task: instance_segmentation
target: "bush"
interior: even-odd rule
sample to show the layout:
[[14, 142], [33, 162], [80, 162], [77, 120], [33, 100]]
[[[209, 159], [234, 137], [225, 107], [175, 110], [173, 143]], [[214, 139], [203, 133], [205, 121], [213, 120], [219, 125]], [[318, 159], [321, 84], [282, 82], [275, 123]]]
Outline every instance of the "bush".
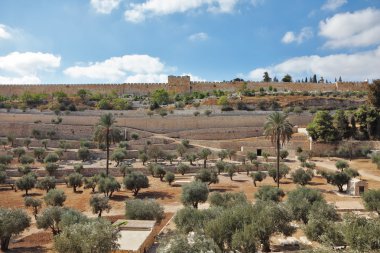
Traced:
[[82, 147], [78, 149], [78, 158], [84, 162], [89, 159], [90, 155], [90, 153], [89, 149], [85, 147]]
[[59, 167], [59, 165], [54, 163], [48, 163], [45, 167], [45, 169], [48, 173], [50, 176], [54, 175], [54, 174]]
[[362, 198], [364, 202], [366, 209], [370, 211], [374, 211], [378, 213], [380, 216], [380, 190], [369, 190], [362, 195]]
[[157, 202], [154, 200], [147, 200], [133, 199], [135, 200], [130, 200], [126, 201], [126, 215], [127, 219], [136, 220], [155, 220], [159, 222], [160, 221], [164, 218], [164, 210], [162, 206]]
[[225, 193], [213, 192], [215, 193], [211, 193], [208, 199], [209, 202], [211, 207], [215, 206], [220, 207], [228, 208], [233, 207], [239, 205], [247, 204], [248, 202], [246, 195], [242, 192], [238, 193], [228, 193], [230, 192]]
[[13, 159], [14, 158], [10, 155], [0, 155], [0, 164], [4, 164], [5, 165], [10, 164]]
[[28, 155], [22, 155], [20, 158], [20, 162], [23, 164], [29, 164], [34, 163], [34, 158]]
[[66, 196], [63, 190], [57, 189], [53, 189], [49, 191], [44, 198], [46, 205], [51, 206], [62, 206], [66, 199]]
[[255, 194], [255, 198], [260, 200], [263, 201], [269, 201], [280, 202], [281, 200], [285, 195], [285, 194], [282, 189], [280, 189], [276, 187], [266, 185], [259, 188], [258, 192]]
[[59, 158], [58, 154], [54, 153], [50, 153], [45, 157], [44, 162], [45, 163], [54, 163], [58, 161], [59, 159]]

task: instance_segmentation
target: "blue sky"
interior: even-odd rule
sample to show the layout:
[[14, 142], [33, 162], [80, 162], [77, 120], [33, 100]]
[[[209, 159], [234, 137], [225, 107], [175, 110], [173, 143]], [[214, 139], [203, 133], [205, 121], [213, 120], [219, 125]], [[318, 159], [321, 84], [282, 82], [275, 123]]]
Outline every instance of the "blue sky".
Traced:
[[288, 73], [297, 80], [316, 74], [330, 81], [342, 76], [343, 80], [360, 80], [380, 78], [380, 0], [374, 0], [102, 0], [0, 0], [0, 84], [9, 83], [80, 83], [165, 82], [168, 75], [191, 75], [192, 80], [230, 80], [236, 77], [252, 80], [261, 80], [264, 70], [279, 78]]

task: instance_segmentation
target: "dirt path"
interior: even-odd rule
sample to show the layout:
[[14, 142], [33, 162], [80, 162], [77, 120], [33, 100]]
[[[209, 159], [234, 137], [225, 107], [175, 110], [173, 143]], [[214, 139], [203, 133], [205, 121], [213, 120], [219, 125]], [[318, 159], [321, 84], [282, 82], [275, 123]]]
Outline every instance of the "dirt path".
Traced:
[[[321, 167], [331, 171], [337, 171], [337, 169], [335, 166], [335, 162], [338, 160], [343, 160], [349, 163], [349, 165], [352, 165], [352, 162], [348, 160], [342, 159], [340, 159], [336, 158], [338, 159], [329, 160], [325, 160], [313, 161], [316, 163], [317, 167]], [[373, 175], [373, 174], [362, 169], [359, 169], [358, 171], [361, 176], [367, 179], [375, 181], [380, 182], [380, 176]]]

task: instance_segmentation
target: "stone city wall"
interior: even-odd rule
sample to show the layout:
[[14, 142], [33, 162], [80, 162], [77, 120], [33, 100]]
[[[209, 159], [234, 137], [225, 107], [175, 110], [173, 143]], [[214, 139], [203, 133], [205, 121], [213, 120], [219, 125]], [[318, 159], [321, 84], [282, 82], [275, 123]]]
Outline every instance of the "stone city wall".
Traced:
[[187, 93], [193, 91], [211, 91], [216, 90], [235, 91], [241, 89], [245, 83], [246, 83], [248, 88], [257, 90], [261, 87], [265, 88], [269, 88], [269, 86], [275, 87], [279, 90], [302, 91], [365, 91], [368, 87], [368, 83], [356, 83], [352, 82], [328, 84], [310, 83], [287, 83], [279, 82], [273, 83], [255, 82], [208, 82], [204, 81], [198, 82], [191, 81], [189, 76], [168, 76], [168, 83], [134, 83], [112, 84], [51, 84], [29, 85], [0, 85], [0, 94], [4, 96], [20, 95], [27, 91], [34, 93], [40, 93], [51, 94], [54, 92], [61, 91], [71, 95], [76, 93], [82, 89], [89, 90], [96, 93], [110, 93], [114, 92], [119, 95], [126, 94], [146, 95], [158, 89], [162, 88], [174, 93]]

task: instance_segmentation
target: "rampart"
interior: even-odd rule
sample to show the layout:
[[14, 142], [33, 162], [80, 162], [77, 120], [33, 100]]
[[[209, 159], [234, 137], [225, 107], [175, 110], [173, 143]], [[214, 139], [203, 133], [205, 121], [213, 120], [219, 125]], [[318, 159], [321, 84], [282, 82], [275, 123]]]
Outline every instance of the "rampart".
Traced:
[[193, 91], [211, 91], [215, 90], [234, 91], [241, 89], [246, 84], [247, 88], [257, 90], [261, 88], [268, 88], [271, 86], [278, 90], [301, 91], [365, 91], [368, 87], [368, 83], [364, 82], [360, 82], [356, 83], [352, 82], [347, 82], [330, 84], [318, 83], [288, 83], [278, 82], [274, 83], [254, 82], [211, 82], [203, 81], [199, 82], [195, 81], [191, 81], [189, 76], [168, 76], [168, 83], [134, 83], [112, 84], [51, 84], [29, 85], [0, 85], [0, 94], [4, 96], [20, 95], [27, 91], [34, 93], [41, 93], [50, 94], [54, 92], [61, 91], [70, 95], [75, 94], [81, 89], [90, 90], [96, 93], [100, 93], [104, 94], [113, 92], [119, 95], [125, 94], [146, 95], [158, 89], [164, 89], [170, 92], [181, 93], [187, 93]]

